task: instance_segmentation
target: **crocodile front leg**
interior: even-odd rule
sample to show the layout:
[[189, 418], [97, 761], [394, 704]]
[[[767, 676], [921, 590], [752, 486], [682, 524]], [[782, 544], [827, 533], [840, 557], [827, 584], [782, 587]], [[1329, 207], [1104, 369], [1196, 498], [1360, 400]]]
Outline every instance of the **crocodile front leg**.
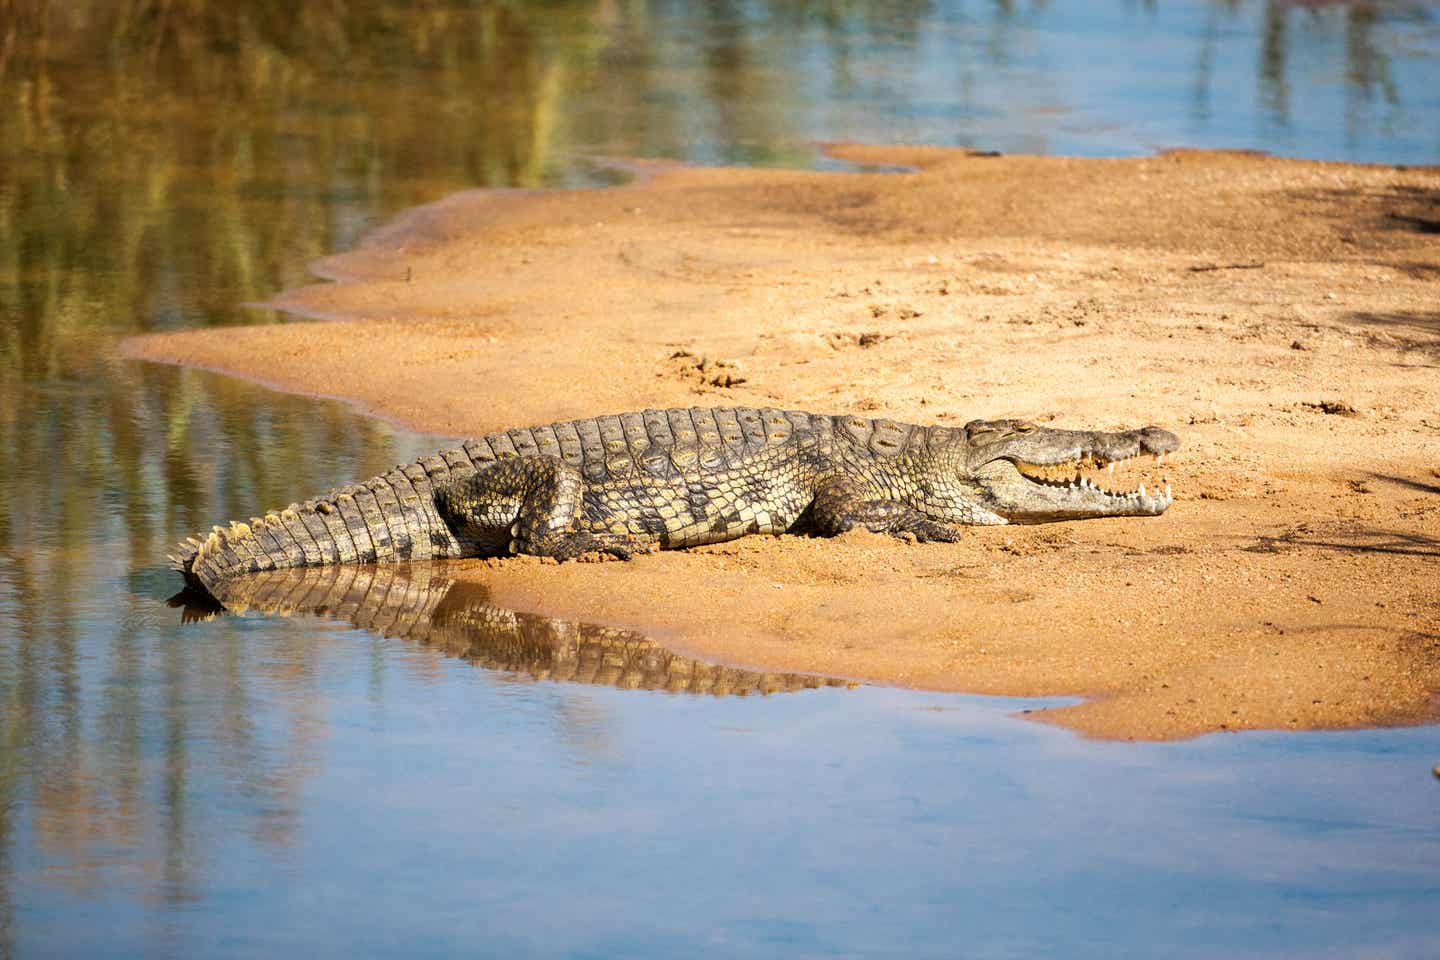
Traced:
[[812, 516], [816, 525], [823, 533], [838, 534], [862, 526], [871, 531], [899, 537], [912, 537], [919, 541], [958, 542], [962, 537], [961, 531], [951, 526], [929, 519], [913, 507], [902, 502], [873, 496], [873, 492], [847, 479], [839, 478], [824, 483], [817, 491], [812, 507]]
[[526, 456], [507, 460], [436, 490], [437, 507], [454, 529], [458, 539], [476, 544], [493, 543], [509, 535], [509, 552], [569, 560], [594, 551], [624, 558], [653, 549], [651, 544], [638, 537], [586, 531], [579, 528], [586, 481], [576, 468], [560, 459], [544, 456]]

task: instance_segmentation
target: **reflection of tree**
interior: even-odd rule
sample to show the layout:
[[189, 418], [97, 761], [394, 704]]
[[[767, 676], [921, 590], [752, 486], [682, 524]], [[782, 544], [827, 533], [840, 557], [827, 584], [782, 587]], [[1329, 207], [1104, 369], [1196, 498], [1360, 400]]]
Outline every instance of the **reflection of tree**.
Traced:
[[[1211, 89], [1215, 76], [1217, 56], [1227, 33], [1234, 29], [1233, 23], [1242, 13], [1247, 0], [1212, 0], [1206, 6], [1205, 24], [1197, 48], [1192, 86], [1192, 117], [1202, 123], [1211, 118]], [[1267, 101], [1265, 66], [1272, 42], [1277, 40], [1272, 31], [1283, 32], [1283, 24], [1277, 28], [1267, 16], [1273, 11], [1266, 7], [1267, 18], [1263, 22], [1261, 32], [1262, 51], [1259, 83], [1261, 104]], [[1280, 50], [1283, 56], [1283, 43]]]
[[[237, 300], [258, 299], [302, 279], [305, 260], [354, 242], [357, 230], [385, 211], [463, 184], [537, 185], [553, 173], [556, 105], [572, 74], [593, 65], [595, 41], [586, 26], [585, 3], [532, 16], [522, 7], [487, 5], [482, 15], [465, 16], [439, 6], [401, 15], [372, 4], [95, 3], [63, 6], [38, 0], [6, 0], [14, 22], [30, 25], [12, 38], [0, 82], [8, 107], [0, 113], [0, 167], [11, 182], [0, 194], [0, 218], [16, 233], [0, 249], [0, 283], [16, 297], [7, 313], [5, 357], [39, 362], [62, 353], [57, 333], [173, 325], [229, 313]], [[568, 31], [541, 30], [544, 20], [572, 12]], [[409, 195], [387, 195], [394, 171]], [[426, 91], [423, 109], [414, 102], [417, 89]]]
[[1261, 36], [1259, 82], [1261, 103], [1277, 125], [1284, 127], [1289, 125], [1290, 100], [1286, 68], [1287, 64], [1289, 15], [1291, 4], [1270, 0], [1264, 8]]
[[1399, 104], [1398, 89], [1391, 75], [1390, 58], [1375, 42], [1374, 35], [1380, 13], [1371, 3], [1354, 3], [1347, 8], [1345, 44], [1346, 66], [1345, 74], [1347, 90], [1345, 123], [1347, 136], [1353, 140], [1361, 123], [1364, 109], [1373, 101], [1377, 92], [1387, 105], [1394, 106]]
[[[1267, 0], [1263, 10], [1259, 78], [1261, 103], [1276, 124], [1282, 127], [1290, 126], [1291, 93], [1289, 76], [1290, 60], [1295, 42], [1291, 30], [1291, 18], [1302, 17], [1311, 30], [1343, 31], [1346, 114], [1345, 123], [1347, 137], [1353, 140], [1362, 119], [1364, 109], [1378, 97], [1391, 107], [1400, 104], [1399, 90], [1392, 76], [1391, 58], [1376, 41], [1376, 31], [1385, 25], [1380, 3], [1368, 2], [1306, 4], [1276, 0]], [[1431, 15], [1424, 5], [1396, 3], [1387, 5], [1390, 17], [1428, 21]]]
[[[0, 943], [6, 928], [15, 811], [23, 808], [35, 843], [55, 868], [51, 875], [79, 893], [113, 882], [117, 851], [136, 869], [132, 886], [173, 903], [200, 895], [214, 848], [216, 798], [237, 790], [256, 812], [252, 830], [262, 844], [286, 845], [299, 821], [302, 789], [319, 739], [316, 648], [305, 636], [286, 637], [285, 669], [264, 677], [281, 705], [255, 707], [256, 655], [241, 637], [224, 631], [205, 644], [186, 645], [168, 628], [158, 627], [152, 602], [114, 589], [115, 578], [154, 565], [173, 533], [210, 517], [380, 469], [409, 455], [393, 448], [387, 429], [330, 405], [280, 398], [258, 405], [256, 389], [205, 374], [97, 361], [91, 381], [68, 376], [14, 390], [17, 418], [1, 425], [9, 445], [0, 493], [0, 729]], [[257, 708], [273, 723], [257, 731]], [[216, 449], [236, 455], [217, 460]]]

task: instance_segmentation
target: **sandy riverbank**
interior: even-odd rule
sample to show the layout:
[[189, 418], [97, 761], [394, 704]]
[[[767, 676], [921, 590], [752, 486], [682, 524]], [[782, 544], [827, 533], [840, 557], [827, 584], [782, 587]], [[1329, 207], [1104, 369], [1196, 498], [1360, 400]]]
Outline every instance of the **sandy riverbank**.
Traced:
[[845, 147], [835, 152], [861, 162], [914, 164], [915, 174], [657, 168], [637, 184], [592, 192], [467, 192], [413, 212], [318, 269], [334, 281], [280, 294], [274, 305], [316, 320], [139, 337], [125, 346], [134, 357], [204, 366], [292, 391], [338, 397], [422, 430], [458, 434], [629, 409], [699, 404], [783, 406], [948, 423], [1010, 414], [1072, 427], [1159, 424], [1180, 433], [1186, 447], [1168, 468], [1178, 501], [1163, 518], [977, 529], [960, 545], [914, 545], [862, 534], [836, 540], [760, 538], [618, 564], [469, 563], [456, 573], [485, 580], [500, 604], [647, 629], [684, 651], [749, 665], [984, 693], [1086, 695], [1094, 699], [1043, 718], [1105, 737], [1180, 737], [1219, 729], [1339, 727], [1434, 719], [1440, 663], [1440, 170], [1363, 167], [1200, 152], [1121, 160], [973, 156], [940, 149]]

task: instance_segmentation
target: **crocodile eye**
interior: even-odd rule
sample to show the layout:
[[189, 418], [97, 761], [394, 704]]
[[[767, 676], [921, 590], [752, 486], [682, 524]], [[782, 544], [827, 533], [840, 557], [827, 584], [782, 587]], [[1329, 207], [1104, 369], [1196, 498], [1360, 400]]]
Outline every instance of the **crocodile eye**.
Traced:
[[1024, 434], [1029, 434], [1034, 432], [1039, 428], [1031, 422], [1022, 422], [1015, 425], [1013, 429], [1015, 433]]

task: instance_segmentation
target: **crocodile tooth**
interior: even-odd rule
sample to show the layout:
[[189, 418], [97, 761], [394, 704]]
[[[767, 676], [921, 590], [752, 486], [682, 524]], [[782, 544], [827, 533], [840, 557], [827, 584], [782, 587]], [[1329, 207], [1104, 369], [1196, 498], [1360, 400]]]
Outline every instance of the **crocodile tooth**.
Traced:
[[1171, 491], [1171, 485], [1167, 483], [1164, 489], [1164, 493], [1167, 503], [1173, 499], [1172, 489]]
[[1162, 451], [1156, 458], [1157, 464], [1163, 465], [1165, 461], [1165, 455]]
[[1113, 477], [1115, 470], [1115, 465], [1113, 461], [1110, 461], [1107, 466], [1108, 473]]

